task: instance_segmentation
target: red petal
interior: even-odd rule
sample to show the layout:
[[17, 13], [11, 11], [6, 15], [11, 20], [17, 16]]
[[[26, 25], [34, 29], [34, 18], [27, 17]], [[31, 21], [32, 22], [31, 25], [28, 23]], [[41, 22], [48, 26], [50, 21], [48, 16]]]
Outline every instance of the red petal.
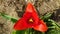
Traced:
[[33, 5], [31, 4], [33, 3], [28, 3], [26, 9], [25, 13], [26, 12], [32, 12], [36, 11]]
[[37, 12], [33, 5], [30, 3], [28, 3], [26, 10], [23, 16], [25, 18], [27, 19], [25, 20], [32, 18], [33, 18], [34, 22], [34, 26], [35, 25], [38, 23], [39, 19]]
[[34, 27], [32, 27], [36, 30], [43, 32], [47, 31], [48, 29], [47, 25], [41, 20], [40, 23], [41, 24]]
[[[25, 16], [29, 17], [33, 17], [37, 19], [38, 17], [38, 15], [36, 10], [32, 4], [30, 3], [29, 2], [26, 8], [25, 12], [23, 16], [25, 17]], [[31, 15], [28, 15], [29, 14]]]
[[14, 29], [17, 30], [23, 30], [28, 28], [28, 26], [26, 22], [25, 22], [23, 18], [21, 20], [20, 18], [14, 26]]

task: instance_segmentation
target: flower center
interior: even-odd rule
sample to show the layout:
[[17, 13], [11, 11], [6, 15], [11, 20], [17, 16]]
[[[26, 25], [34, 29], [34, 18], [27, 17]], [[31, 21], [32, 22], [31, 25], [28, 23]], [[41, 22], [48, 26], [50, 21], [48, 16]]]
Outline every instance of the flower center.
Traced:
[[29, 22], [31, 22], [32, 24], [33, 21], [32, 17], [31, 19], [30, 17]]

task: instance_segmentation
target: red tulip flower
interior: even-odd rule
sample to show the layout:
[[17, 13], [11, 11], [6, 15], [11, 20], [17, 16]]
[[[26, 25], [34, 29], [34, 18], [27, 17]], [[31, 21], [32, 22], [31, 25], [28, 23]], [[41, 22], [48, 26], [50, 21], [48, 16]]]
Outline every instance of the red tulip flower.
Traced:
[[18, 20], [14, 26], [14, 29], [17, 30], [24, 30], [30, 28], [32, 28], [38, 31], [44, 32], [47, 31], [48, 27], [47, 26], [44, 22], [44, 21], [39, 18], [36, 10], [32, 4], [30, 3], [28, 3], [26, 8], [25, 13], [24, 13], [22, 18]]

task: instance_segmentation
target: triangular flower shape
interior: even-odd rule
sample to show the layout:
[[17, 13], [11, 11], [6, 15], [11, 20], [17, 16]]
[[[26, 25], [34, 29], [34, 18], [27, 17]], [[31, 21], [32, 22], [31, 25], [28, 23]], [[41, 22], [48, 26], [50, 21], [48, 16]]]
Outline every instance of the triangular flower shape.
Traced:
[[47, 26], [44, 22], [44, 21], [39, 18], [36, 10], [32, 4], [30, 3], [29, 2], [26, 8], [25, 13], [24, 13], [22, 18], [18, 20], [14, 26], [14, 29], [17, 30], [23, 30], [28, 28], [32, 28], [38, 31], [44, 32], [47, 31], [48, 27]]

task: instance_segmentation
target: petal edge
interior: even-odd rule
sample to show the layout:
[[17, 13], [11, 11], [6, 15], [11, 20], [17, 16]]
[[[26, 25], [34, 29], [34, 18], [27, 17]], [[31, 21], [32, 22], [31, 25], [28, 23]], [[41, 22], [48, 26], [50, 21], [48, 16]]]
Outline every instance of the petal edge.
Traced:
[[26, 22], [25, 23], [24, 19], [20, 19], [15, 23], [14, 28], [16, 30], [24, 30], [28, 28], [28, 26]]
[[49, 29], [48, 28], [46, 24], [41, 20], [40, 23], [41, 24], [34, 27], [33, 28], [38, 31], [45, 32]]

